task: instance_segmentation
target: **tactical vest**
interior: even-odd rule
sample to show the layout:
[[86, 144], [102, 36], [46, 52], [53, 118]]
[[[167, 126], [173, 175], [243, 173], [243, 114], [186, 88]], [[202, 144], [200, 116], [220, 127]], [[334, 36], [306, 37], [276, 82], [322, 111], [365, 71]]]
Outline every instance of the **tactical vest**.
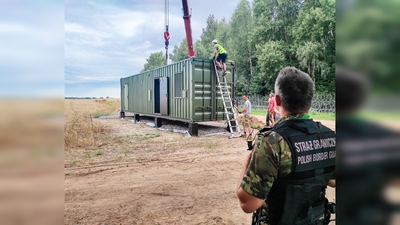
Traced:
[[218, 47], [218, 53], [219, 55], [223, 54], [227, 52], [220, 44], [216, 44], [214, 45]]
[[268, 206], [266, 218], [268, 224], [273, 225], [288, 225], [321, 224], [324, 218], [325, 190], [335, 168], [336, 140], [334, 132], [320, 123], [308, 119], [304, 120], [295, 119], [284, 121], [271, 130], [281, 135], [289, 145], [292, 155], [292, 172], [286, 176], [277, 178], [272, 187], [266, 199]]

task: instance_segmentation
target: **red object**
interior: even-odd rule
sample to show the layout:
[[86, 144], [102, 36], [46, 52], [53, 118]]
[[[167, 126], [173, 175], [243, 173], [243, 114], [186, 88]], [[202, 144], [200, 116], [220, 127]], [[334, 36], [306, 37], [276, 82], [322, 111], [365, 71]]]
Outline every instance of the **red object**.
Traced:
[[164, 32], [164, 37], [166, 41], [169, 41], [170, 37], [170, 35], [168, 31]]
[[189, 58], [195, 57], [195, 52], [194, 52], [192, 36], [191, 32], [191, 28], [190, 19], [191, 15], [189, 13], [188, 0], [182, 0], [183, 10], [184, 14], [183, 16], [185, 27], [187, 41], [188, 47]]
[[275, 101], [275, 97], [272, 97], [271, 99], [270, 97], [270, 101], [268, 107], [268, 111], [270, 112], [274, 112], [275, 104], [276, 104]]

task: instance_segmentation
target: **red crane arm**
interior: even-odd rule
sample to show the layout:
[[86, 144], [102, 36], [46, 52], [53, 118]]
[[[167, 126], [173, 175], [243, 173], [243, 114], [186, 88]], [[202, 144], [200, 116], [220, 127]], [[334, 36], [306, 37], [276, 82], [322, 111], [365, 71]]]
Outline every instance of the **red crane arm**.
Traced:
[[192, 36], [191, 29], [190, 19], [191, 15], [189, 13], [188, 0], [182, 0], [183, 10], [184, 14], [183, 16], [185, 27], [187, 41], [188, 47], [189, 56], [190, 58], [195, 57], [195, 52], [194, 52]]

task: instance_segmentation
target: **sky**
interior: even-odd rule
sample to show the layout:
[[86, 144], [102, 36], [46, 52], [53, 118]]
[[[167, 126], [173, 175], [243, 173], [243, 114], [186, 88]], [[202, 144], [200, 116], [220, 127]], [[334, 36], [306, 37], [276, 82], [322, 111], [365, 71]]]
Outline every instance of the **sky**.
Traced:
[[0, 85], [0, 98], [9, 97], [58, 97], [64, 95], [64, 1], [29, 0], [31, 1], [12, 0], [0, 1], [0, 72], [1, 76]]
[[[165, 52], [163, 33], [165, 29], [164, 20], [164, 0], [50, 0], [5, 0], [0, 2], [0, 72], [1, 76], [0, 87], [0, 98], [37, 98], [61, 98], [65, 96], [74, 97], [120, 97], [119, 79], [125, 77], [139, 73], [150, 54], [161, 51]], [[206, 26], [206, 18], [210, 15], [214, 15], [217, 20], [225, 18], [228, 22], [238, 3], [238, 0], [231, 1], [217, 0], [189, 0], [189, 6], [192, 10], [191, 24], [194, 41], [198, 40], [202, 31]], [[182, 8], [182, 2], [178, 0], [170, 0], [169, 7], [169, 28], [171, 36], [169, 48], [170, 53], [175, 45], [179, 45], [185, 37], [185, 32]]]
[[[161, 51], [165, 54], [163, 33], [165, 29], [164, 15], [165, 5], [163, 0], [134, 0], [128, 1], [122, 0], [104, 1], [65, 0], [65, 20], [64, 24], [65, 34], [65, 96], [72, 97], [120, 97], [120, 89], [119, 82], [120, 78], [136, 74], [142, 70], [147, 58], [153, 53]], [[225, 18], [228, 22], [238, 3], [237, 1], [210, 0], [188, 0], [192, 15], [191, 19], [192, 33], [194, 41], [199, 39], [203, 29], [206, 25], [206, 20], [209, 15], [213, 14], [218, 21]], [[185, 30], [183, 18], [182, 2], [177, 0], [170, 0], [169, 7], [169, 26], [170, 37], [169, 53], [175, 45], [179, 45], [185, 37]]]

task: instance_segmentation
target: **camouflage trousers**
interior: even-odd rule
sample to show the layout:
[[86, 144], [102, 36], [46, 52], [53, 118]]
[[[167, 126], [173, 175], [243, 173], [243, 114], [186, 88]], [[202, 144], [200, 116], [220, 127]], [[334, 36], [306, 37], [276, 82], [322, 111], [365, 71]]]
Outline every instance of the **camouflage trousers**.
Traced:
[[243, 118], [243, 123], [242, 121], [243, 128], [251, 128], [251, 122], [250, 124], [251, 119], [251, 115], [249, 114], [245, 114]]

